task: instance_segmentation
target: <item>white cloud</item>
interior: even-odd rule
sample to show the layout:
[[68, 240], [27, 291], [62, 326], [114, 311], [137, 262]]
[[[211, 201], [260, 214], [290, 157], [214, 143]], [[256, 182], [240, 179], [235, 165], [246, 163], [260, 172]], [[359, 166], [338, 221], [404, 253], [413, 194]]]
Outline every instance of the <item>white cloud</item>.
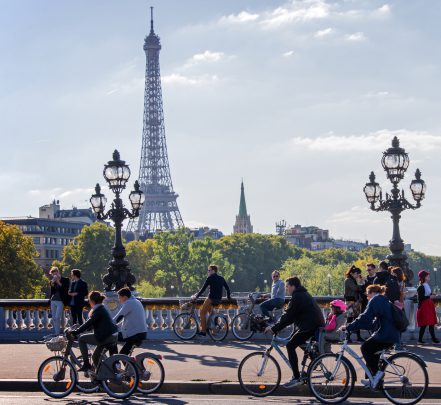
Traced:
[[328, 36], [334, 33], [335, 30], [334, 29], [329, 27], [325, 29], [317, 31], [314, 35], [314, 37], [319, 38], [323, 38]]
[[291, 51], [288, 51], [282, 54], [284, 57], [290, 57], [294, 55], [294, 51], [293, 50], [289, 50]]
[[364, 41], [367, 39], [364, 33], [362, 32], [357, 32], [355, 33], [346, 35], [345, 38], [347, 41], [358, 42]]
[[372, 91], [365, 94], [364, 97], [369, 98], [384, 98], [390, 96], [390, 93], [387, 91]]
[[241, 11], [240, 13], [236, 14], [231, 14], [227, 16], [222, 16], [219, 21], [219, 23], [224, 24], [239, 24], [251, 22], [256, 20], [259, 18], [259, 14], [256, 14], [250, 13], [246, 11]]
[[401, 144], [408, 150], [430, 151], [436, 149], [441, 149], [441, 135], [437, 135], [422, 131], [411, 131], [403, 129], [391, 131], [386, 129], [363, 135], [351, 135], [345, 136], [332, 134], [315, 138], [297, 137], [292, 138], [289, 142], [292, 149], [297, 149], [300, 147], [315, 151], [339, 152], [356, 151], [364, 152], [367, 151], [376, 151], [386, 149], [390, 146], [392, 138], [396, 135], [400, 140]]
[[173, 74], [162, 76], [162, 82], [166, 85], [177, 85], [188, 86], [203, 85], [215, 82], [219, 80], [218, 75], [207, 75], [191, 77], [182, 75], [177, 73], [171, 73]]
[[391, 11], [391, 7], [387, 4], [384, 4], [384, 5], [376, 9], [373, 13], [376, 16], [385, 16], [390, 15]]
[[225, 54], [222, 52], [212, 52], [208, 50], [205, 51], [205, 52], [198, 54], [193, 55], [192, 60], [196, 62], [207, 61], [216, 62], [224, 58]]
[[369, 214], [371, 210], [366, 206], [355, 206], [349, 209], [339, 212], [332, 214], [330, 218], [325, 223], [334, 224], [342, 223], [345, 224], [362, 224], [383, 223], [386, 219], [378, 215], [374, 216]]

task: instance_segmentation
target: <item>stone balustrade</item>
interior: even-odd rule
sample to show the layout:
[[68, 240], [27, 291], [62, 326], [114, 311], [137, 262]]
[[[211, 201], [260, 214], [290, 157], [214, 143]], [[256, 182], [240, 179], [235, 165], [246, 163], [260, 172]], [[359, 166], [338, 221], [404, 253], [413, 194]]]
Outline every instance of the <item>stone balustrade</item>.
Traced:
[[[38, 340], [52, 332], [49, 299], [7, 299], [0, 301], [0, 341]], [[184, 300], [188, 302], [189, 298], [139, 298], [145, 309], [149, 339], [176, 339], [172, 328], [174, 319], [180, 312], [180, 305]], [[244, 296], [231, 303], [224, 299], [218, 310], [226, 315], [230, 322], [236, 314], [240, 312], [246, 304], [247, 297]], [[414, 291], [409, 291], [405, 304], [405, 309], [410, 321], [408, 331], [413, 339], [416, 328], [415, 316], [417, 304], [413, 301]], [[322, 297], [314, 297], [323, 310], [325, 316], [328, 312], [329, 302], [339, 297]], [[62, 327], [69, 326], [71, 321], [69, 311], [66, 306], [62, 320]], [[441, 295], [435, 299], [438, 317], [441, 324]], [[86, 319], [89, 308], [85, 307], [85, 315]], [[198, 305], [202, 304], [203, 299], [199, 299]]]

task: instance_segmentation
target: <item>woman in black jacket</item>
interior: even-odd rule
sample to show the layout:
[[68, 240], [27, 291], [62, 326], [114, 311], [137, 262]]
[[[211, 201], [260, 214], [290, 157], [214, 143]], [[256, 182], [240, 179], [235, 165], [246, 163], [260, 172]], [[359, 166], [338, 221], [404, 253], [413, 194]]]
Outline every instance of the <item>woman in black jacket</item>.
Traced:
[[[344, 285], [345, 289], [344, 294], [344, 298], [346, 302], [348, 315], [347, 318], [348, 323], [352, 322], [353, 320], [357, 318], [361, 311], [363, 286], [361, 282], [361, 270], [355, 266], [353, 264], [345, 274], [346, 279]], [[365, 341], [361, 338], [360, 329], [356, 331], [357, 337], [357, 341], [361, 342]]]
[[102, 352], [108, 345], [114, 344], [114, 348], [109, 350], [110, 354], [117, 354], [117, 345], [118, 330], [112, 319], [110, 314], [102, 303], [105, 297], [99, 291], [92, 291], [88, 297], [91, 308], [89, 315], [89, 319], [80, 327], [72, 333], [75, 336], [85, 331], [93, 328], [93, 333], [83, 334], [78, 340], [80, 350], [84, 360], [84, 364], [78, 371], [87, 372], [91, 367], [88, 355], [88, 345], [96, 345], [96, 348], [93, 353], [92, 358], [93, 362], [96, 368]]

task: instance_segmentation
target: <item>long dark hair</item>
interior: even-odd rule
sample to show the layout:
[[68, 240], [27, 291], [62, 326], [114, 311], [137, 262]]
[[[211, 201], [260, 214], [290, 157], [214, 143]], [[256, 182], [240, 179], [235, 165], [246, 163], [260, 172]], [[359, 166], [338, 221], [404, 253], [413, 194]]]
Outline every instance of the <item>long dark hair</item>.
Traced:
[[360, 269], [354, 265], [353, 265], [346, 271], [345, 276], [346, 278], [350, 278], [348, 277], [353, 276], [354, 273], [358, 273], [361, 274], [361, 269]]
[[398, 281], [402, 282], [406, 280], [405, 274], [404, 274], [403, 270], [399, 267], [390, 267], [390, 273], [398, 279]]

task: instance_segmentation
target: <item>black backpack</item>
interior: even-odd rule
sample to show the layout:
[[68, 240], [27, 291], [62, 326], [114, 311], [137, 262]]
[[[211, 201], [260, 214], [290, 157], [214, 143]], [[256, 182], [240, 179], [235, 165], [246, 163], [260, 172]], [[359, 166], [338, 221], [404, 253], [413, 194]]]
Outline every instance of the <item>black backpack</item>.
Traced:
[[403, 332], [406, 331], [407, 327], [409, 326], [409, 322], [406, 316], [405, 311], [399, 308], [392, 303], [390, 303], [392, 308], [391, 310], [392, 312], [392, 317], [394, 325], [399, 331], [399, 332]]

